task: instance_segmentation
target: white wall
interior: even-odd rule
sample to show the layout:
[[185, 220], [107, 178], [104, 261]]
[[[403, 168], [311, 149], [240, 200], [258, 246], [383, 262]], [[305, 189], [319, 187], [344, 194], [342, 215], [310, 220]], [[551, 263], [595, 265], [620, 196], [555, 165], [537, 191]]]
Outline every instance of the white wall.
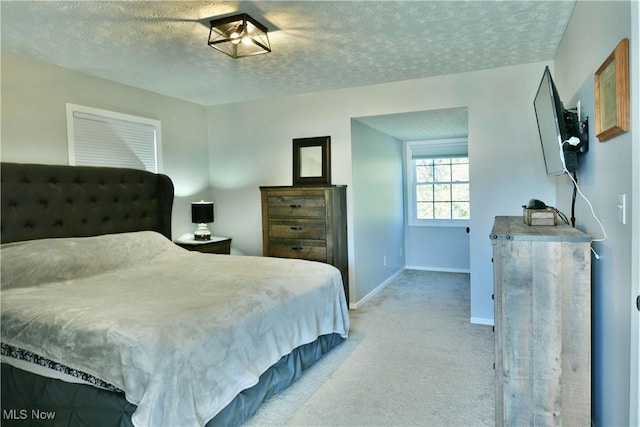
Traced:
[[1, 105], [2, 117], [0, 158], [4, 162], [60, 164], [68, 164], [66, 121], [66, 103], [72, 103], [160, 120], [162, 129], [163, 172], [171, 177], [175, 185], [176, 199], [174, 203], [173, 228], [174, 237], [192, 231], [193, 226], [190, 222], [190, 202], [195, 199], [210, 198], [208, 158], [206, 136], [206, 116], [204, 107], [172, 98], [137, 89], [14, 55], [2, 53]]
[[[600, 260], [593, 259], [592, 276], [593, 311], [592, 316], [593, 339], [592, 344], [594, 421], [597, 426], [629, 426], [630, 355], [631, 295], [631, 214], [626, 225], [619, 223], [617, 217], [617, 195], [623, 192], [631, 200], [639, 195], [632, 193], [632, 141], [635, 129], [600, 144], [595, 136], [595, 125], [593, 75], [600, 65], [605, 60], [622, 38], [630, 37], [630, 2], [605, 2], [577, 1], [569, 25], [557, 52], [554, 78], [565, 107], [573, 107], [580, 99], [583, 114], [590, 117], [590, 149], [582, 158], [578, 172], [578, 182], [581, 189], [591, 202], [606, 231], [607, 240], [592, 244], [600, 256]], [[591, 214], [588, 205], [579, 197], [576, 204], [577, 227], [598, 239], [603, 237], [603, 233]], [[572, 185], [566, 176], [557, 179], [557, 205], [564, 212], [570, 211]], [[638, 55], [637, 39], [630, 50], [632, 55]], [[637, 74], [630, 79], [638, 79]]]
[[543, 174], [544, 168], [533, 108], [533, 99], [546, 63], [536, 63], [497, 69], [331, 91], [212, 107], [208, 108], [211, 174], [213, 191], [217, 202], [216, 233], [234, 237], [234, 247], [243, 253], [257, 255], [262, 254], [259, 185], [292, 185], [292, 138], [331, 135], [333, 183], [347, 185], [350, 280], [350, 294], [356, 301], [365, 297], [367, 286], [356, 282], [355, 270], [379, 263], [379, 259], [355, 262], [354, 250], [360, 245], [354, 241], [354, 206], [351, 134], [351, 118], [374, 115], [462, 107], [469, 108], [469, 153], [471, 160], [472, 193], [471, 207], [471, 318], [477, 322], [490, 324], [493, 320], [491, 247], [488, 237], [496, 215], [521, 215], [521, 205], [533, 197], [545, 200], [555, 200], [554, 181]]
[[[352, 120], [352, 155], [353, 183], [352, 188], [353, 202], [350, 208], [353, 212], [354, 272], [360, 299], [373, 291], [395, 273], [403, 269], [405, 264], [404, 249], [404, 207], [402, 161], [402, 143], [396, 139], [373, 129], [357, 120]], [[357, 304], [361, 301], [351, 300]]]

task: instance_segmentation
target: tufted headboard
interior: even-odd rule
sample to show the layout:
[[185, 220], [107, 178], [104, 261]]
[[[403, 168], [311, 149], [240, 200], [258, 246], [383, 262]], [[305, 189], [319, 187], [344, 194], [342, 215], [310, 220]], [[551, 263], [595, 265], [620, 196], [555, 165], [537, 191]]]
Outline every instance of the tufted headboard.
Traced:
[[47, 238], [72, 237], [84, 237], [105, 234], [148, 230], [157, 231], [171, 239], [171, 216], [174, 194], [173, 183], [168, 176], [133, 169], [97, 167], [8, 163], [0, 163], [1, 186], [0, 223], [0, 239], [2, 243]]

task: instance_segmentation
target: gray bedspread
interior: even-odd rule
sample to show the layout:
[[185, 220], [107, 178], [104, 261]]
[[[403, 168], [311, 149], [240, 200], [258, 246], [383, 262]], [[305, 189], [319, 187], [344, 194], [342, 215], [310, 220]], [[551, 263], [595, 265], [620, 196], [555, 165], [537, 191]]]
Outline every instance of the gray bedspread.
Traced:
[[186, 251], [155, 232], [138, 232], [85, 238], [52, 239], [5, 244], [0, 249], [2, 260], [1, 328], [2, 342], [34, 353], [95, 376], [124, 390], [128, 401], [138, 406], [132, 420], [136, 426], [201, 426], [216, 415], [242, 390], [256, 384], [261, 373], [296, 347], [313, 341], [320, 335], [335, 333], [348, 337], [349, 319], [339, 271], [328, 264], [297, 260], [205, 254]]

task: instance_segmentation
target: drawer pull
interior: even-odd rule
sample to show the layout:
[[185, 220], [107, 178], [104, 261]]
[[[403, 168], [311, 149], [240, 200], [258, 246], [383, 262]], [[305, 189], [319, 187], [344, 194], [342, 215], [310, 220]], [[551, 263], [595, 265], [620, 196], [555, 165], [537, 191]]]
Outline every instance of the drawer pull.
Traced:
[[303, 250], [303, 247], [295, 246], [290, 248], [292, 249], [291, 250], [295, 251], [299, 251]]
[[299, 231], [303, 229], [303, 227], [299, 226], [291, 226], [290, 229], [295, 231]]
[[291, 204], [290, 207], [294, 209], [300, 208], [303, 206], [299, 204]]

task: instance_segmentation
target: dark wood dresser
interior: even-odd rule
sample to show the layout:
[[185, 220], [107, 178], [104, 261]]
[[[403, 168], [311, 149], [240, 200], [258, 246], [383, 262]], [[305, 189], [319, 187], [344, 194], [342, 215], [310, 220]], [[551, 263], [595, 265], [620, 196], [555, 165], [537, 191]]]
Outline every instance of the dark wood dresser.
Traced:
[[327, 186], [291, 187], [260, 187], [262, 200], [263, 242], [263, 256], [306, 259], [328, 263], [339, 269], [342, 275], [345, 295], [349, 302], [346, 211], [346, 186]]

